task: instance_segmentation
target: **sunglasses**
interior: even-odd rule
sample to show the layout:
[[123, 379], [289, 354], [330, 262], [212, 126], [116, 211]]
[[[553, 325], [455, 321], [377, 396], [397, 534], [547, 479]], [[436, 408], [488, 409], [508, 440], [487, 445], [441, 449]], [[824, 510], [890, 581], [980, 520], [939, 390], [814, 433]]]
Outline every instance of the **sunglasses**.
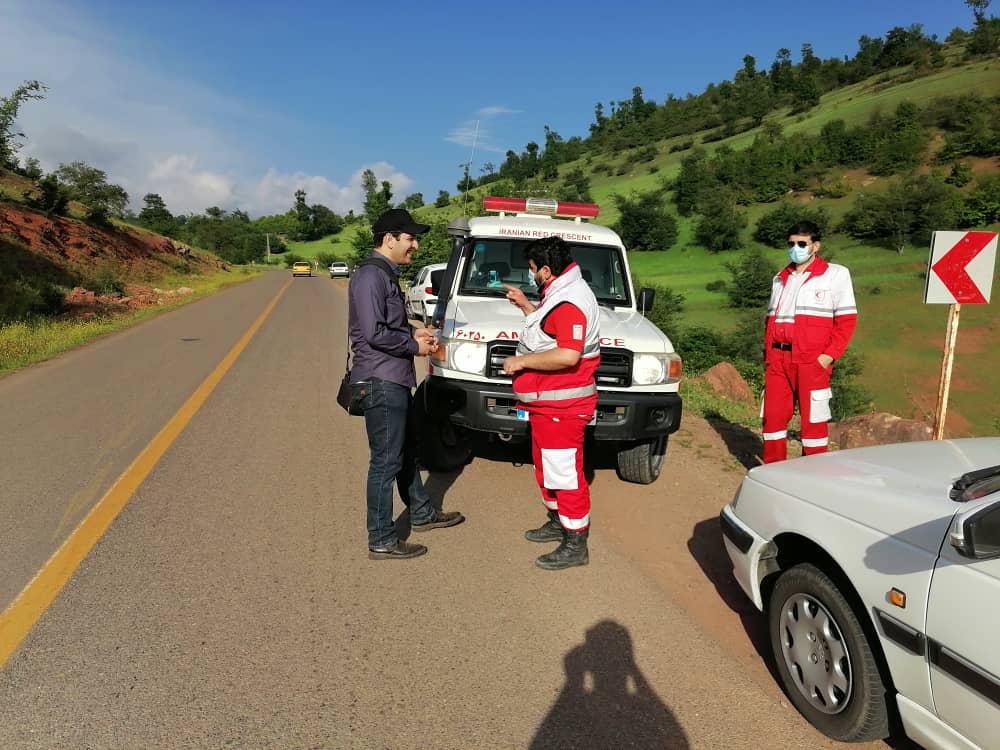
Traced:
[[792, 241], [788, 242], [788, 248], [796, 247], [796, 245], [800, 248], [805, 248], [814, 243], [810, 241], [804, 241], [800, 240], [798, 241]]

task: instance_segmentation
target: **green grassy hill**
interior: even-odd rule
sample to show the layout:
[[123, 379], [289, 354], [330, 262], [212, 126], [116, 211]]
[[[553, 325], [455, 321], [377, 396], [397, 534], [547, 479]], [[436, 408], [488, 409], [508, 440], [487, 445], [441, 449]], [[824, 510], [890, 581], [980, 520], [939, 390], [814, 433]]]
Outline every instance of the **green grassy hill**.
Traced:
[[[902, 254], [833, 233], [824, 239], [824, 255], [851, 268], [860, 312], [859, 325], [851, 347], [864, 358], [865, 370], [859, 381], [873, 393], [875, 410], [932, 421], [935, 407], [948, 306], [922, 304], [929, 247], [907, 247]], [[1000, 93], [1000, 58], [957, 63], [921, 78], [906, 72], [883, 74], [825, 94], [817, 107], [804, 114], [773, 113], [766, 119], [780, 124], [785, 133], [818, 133], [824, 124], [840, 118], [850, 126], [864, 124], [876, 111], [891, 112], [905, 99], [922, 105], [937, 97], [977, 93], [988, 96]], [[949, 409], [949, 436], [1000, 434], [1000, 405], [994, 375], [1000, 368], [1000, 317], [996, 298], [992, 305], [963, 306]], [[705, 326], [726, 331], [736, 326], [737, 312], [727, 307], [725, 293], [705, 290], [708, 282], [730, 279], [723, 264], [737, 259], [738, 253], [710, 253], [693, 242], [694, 218], [679, 217], [679, 239], [673, 247], [663, 252], [630, 253], [633, 275], [642, 282], [661, 284], [683, 294], [687, 302], [678, 324], [682, 327]], [[602, 211], [595, 223], [612, 227], [619, 218], [613, 196], [654, 190], [678, 173], [681, 161], [690, 151], [669, 151], [689, 139], [699, 146], [706, 132], [659, 141], [654, 161], [628, 166], [628, 152], [593, 155], [560, 166], [560, 175], [579, 168], [590, 178], [591, 192]], [[882, 190], [888, 180], [870, 176], [863, 170], [841, 170], [830, 175], [828, 183], [840, 181], [851, 190], [843, 199], [818, 198], [807, 192], [786, 196], [786, 201], [824, 207], [836, 223], [852, 207], [860, 190]], [[421, 221], [445, 221], [463, 213], [464, 196], [457, 195], [446, 208], [424, 207], [417, 212]], [[739, 150], [748, 147], [759, 132], [758, 128], [703, 146], [709, 153], [723, 145]], [[779, 204], [757, 204], [747, 208], [747, 248], [755, 244], [748, 239], [758, 219]], [[469, 191], [469, 215], [477, 215], [490, 185]], [[966, 160], [976, 172], [1000, 171], [1000, 158]], [[776, 265], [787, 261], [784, 250], [771, 248]], [[995, 275], [994, 297], [1000, 296], [1000, 274]], [[998, 232], [1000, 224], [978, 228]]]

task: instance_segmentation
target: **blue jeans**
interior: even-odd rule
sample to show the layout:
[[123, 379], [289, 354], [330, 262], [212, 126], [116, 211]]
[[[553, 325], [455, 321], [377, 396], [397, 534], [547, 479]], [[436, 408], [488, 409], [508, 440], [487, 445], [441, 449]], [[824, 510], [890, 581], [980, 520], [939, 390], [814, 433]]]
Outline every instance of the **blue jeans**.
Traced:
[[370, 451], [370, 462], [366, 485], [368, 542], [369, 548], [397, 543], [398, 539], [393, 519], [393, 485], [397, 486], [401, 499], [409, 507], [411, 523], [423, 523], [432, 520], [435, 511], [418, 471], [416, 456], [415, 426], [410, 418], [412, 394], [409, 388], [389, 381], [374, 378], [352, 385], [356, 394], [363, 389], [368, 391], [360, 403], [363, 409]]

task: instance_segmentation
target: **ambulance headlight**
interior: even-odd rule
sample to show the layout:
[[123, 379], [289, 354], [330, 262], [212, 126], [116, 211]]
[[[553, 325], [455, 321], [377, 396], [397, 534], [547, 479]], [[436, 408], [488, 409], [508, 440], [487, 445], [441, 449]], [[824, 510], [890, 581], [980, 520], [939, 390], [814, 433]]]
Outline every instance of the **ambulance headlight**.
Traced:
[[634, 355], [632, 370], [633, 385], [652, 385], [679, 382], [681, 371], [681, 358], [673, 353], [666, 354], [638, 353]]
[[453, 369], [472, 374], [483, 374], [486, 366], [487, 348], [486, 343], [472, 342], [449, 343], [448, 352]]

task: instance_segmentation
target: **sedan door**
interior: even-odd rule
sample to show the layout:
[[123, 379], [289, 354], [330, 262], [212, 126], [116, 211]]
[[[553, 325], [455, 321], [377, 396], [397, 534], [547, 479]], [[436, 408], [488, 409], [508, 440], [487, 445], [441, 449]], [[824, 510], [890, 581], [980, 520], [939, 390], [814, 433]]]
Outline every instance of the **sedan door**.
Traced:
[[961, 551], [946, 538], [932, 578], [928, 607], [926, 632], [932, 691], [938, 717], [982, 748], [998, 748], [997, 734], [1000, 727], [1000, 499], [961, 511], [955, 520], [961, 530], [963, 519], [975, 521], [975, 529]]

